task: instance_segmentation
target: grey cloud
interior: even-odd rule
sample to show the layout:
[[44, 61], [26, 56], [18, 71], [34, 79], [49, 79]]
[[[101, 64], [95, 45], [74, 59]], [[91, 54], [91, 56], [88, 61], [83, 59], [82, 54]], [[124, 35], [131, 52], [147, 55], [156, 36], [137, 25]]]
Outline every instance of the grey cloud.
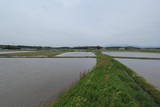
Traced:
[[7, 0], [0, 0], [0, 44], [11, 44], [32, 45], [65, 46], [95, 45], [105, 45], [103, 46], [112, 45], [125, 45], [148, 46], [160, 46], [160, 6], [159, 8], [160, 0], [135, 0], [131, 1], [127, 0], [68, 0]]

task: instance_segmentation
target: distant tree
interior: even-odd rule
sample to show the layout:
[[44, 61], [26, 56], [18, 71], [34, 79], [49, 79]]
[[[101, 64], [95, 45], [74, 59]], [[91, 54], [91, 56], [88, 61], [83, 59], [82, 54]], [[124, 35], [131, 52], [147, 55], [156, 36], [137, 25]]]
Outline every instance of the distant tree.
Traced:
[[102, 47], [100, 46], [95, 47], [99, 50], [100, 49], [102, 49]]
[[4, 49], [21, 49], [19, 47], [11, 45], [7, 45], [2, 48]]

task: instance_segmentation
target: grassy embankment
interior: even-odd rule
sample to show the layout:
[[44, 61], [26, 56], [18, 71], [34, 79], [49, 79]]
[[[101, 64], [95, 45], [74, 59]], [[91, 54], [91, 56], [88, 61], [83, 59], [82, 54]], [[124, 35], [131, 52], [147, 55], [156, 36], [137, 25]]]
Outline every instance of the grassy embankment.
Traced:
[[159, 90], [158, 90], [148, 83], [141, 77], [131, 70], [117, 61], [116, 61], [109, 56], [102, 54], [99, 52], [97, 52], [97, 63], [95, 68], [90, 72], [85, 75], [75, 86], [68, 90], [54, 103], [53, 107], [160, 107], [160, 94]]
[[24, 57], [22, 56], [27, 57], [53, 57], [58, 54], [65, 52], [67, 51], [65, 50], [36, 50], [38, 51], [34, 51], [25, 53], [16, 53], [4, 54], [0, 54], [0, 56], [9, 57], [15, 57], [13, 56]]

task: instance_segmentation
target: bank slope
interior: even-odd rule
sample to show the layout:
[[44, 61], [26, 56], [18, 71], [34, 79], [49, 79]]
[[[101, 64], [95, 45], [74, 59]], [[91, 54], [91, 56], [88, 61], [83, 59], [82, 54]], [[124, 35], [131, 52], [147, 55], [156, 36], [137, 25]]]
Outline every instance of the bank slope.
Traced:
[[[141, 80], [135, 80], [137, 76], [135, 73], [120, 63], [116, 61], [109, 56], [102, 54], [99, 52], [97, 52], [97, 62], [96, 66], [92, 71], [87, 74], [73, 87], [67, 91], [57, 100], [53, 106], [54, 107], [160, 107], [158, 100], [159, 96], [158, 98], [159, 91], [155, 89], [156, 91], [157, 97], [153, 92], [153, 96], [151, 91], [154, 91], [152, 90], [146, 90], [148, 86], [146, 85], [141, 85], [146, 81], [141, 82]], [[153, 89], [154, 87], [150, 88]]]

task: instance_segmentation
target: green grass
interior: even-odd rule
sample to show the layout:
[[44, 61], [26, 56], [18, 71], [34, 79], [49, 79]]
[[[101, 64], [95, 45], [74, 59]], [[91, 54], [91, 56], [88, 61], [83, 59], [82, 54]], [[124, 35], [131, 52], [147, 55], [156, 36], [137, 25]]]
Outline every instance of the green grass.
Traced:
[[92, 71], [88, 73], [77, 83], [71, 88], [65, 92], [64, 92], [62, 96], [60, 96], [54, 104], [53, 107], [160, 107], [159, 98], [160, 94], [158, 90], [153, 87], [153, 86], [148, 84], [142, 77], [136, 76], [138, 75], [131, 70], [117, 61], [116, 61], [109, 56], [102, 54], [99, 52], [97, 52], [97, 62], [96, 66]]
[[37, 50], [39, 51], [35, 51], [26, 53], [16, 53], [4, 54], [0, 54], [0, 56], [10, 57], [15, 56], [37, 56], [35, 57], [41, 56], [48, 57], [52, 57], [58, 54], [65, 52], [65, 50]]

